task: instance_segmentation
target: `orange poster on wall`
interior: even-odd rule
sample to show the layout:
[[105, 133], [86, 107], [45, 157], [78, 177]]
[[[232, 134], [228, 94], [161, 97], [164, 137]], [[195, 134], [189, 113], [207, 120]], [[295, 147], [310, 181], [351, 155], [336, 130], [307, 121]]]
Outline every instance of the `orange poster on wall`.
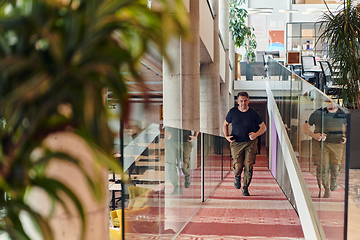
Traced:
[[275, 50], [284, 51], [284, 30], [269, 30], [269, 49], [270, 51]]

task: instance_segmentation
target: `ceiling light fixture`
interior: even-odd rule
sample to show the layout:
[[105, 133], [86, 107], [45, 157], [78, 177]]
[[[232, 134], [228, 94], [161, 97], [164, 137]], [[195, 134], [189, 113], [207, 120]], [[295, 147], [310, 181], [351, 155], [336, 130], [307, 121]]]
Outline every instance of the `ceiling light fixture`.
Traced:
[[250, 9], [246, 9], [249, 15], [258, 14], [264, 15], [268, 15], [272, 14], [273, 10], [273, 8], [248, 8]]
[[291, 10], [293, 9], [285, 10], [281, 9], [280, 11], [279, 9], [279, 12], [284, 13], [296, 13], [299, 11], [297, 10]]
[[249, 12], [248, 15], [270, 15], [273, 13], [271, 12]]

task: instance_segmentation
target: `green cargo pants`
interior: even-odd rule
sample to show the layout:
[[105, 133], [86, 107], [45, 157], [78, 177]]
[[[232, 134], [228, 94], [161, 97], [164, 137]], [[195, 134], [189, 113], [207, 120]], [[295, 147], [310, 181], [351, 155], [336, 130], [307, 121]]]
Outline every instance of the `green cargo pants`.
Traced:
[[165, 144], [165, 158], [166, 166], [171, 182], [175, 188], [179, 185], [178, 170], [176, 169], [181, 169], [185, 176], [189, 176], [191, 172], [190, 164], [190, 160], [192, 148], [192, 143], [190, 142], [182, 142], [166, 141]]
[[[317, 180], [319, 188], [321, 188], [321, 182], [325, 189], [329, 189], [330, 183], [329, 178], [337, 178], [339, 176], [341, 167], [341, 162], [343, 155], [344, 148], [344, 144], [338, 143], [334, 143], [320, 142], [314, 139], [312, 141], [312, 152], [314, 164], [316, 167], [316, 172]], [[330, 170], [330, 176], [328, 175]]]
[[253, 165], [255, 164], [255, 160], [257, 151], [258, 139], [253, 140], [245, 142], [234, 142], [230, 143], [231, 152], [233, 160], [233, 170], [235, 175], [240, 177], [244, 167], [243, 187], [247, 187], [250, 185], [253, 173]]

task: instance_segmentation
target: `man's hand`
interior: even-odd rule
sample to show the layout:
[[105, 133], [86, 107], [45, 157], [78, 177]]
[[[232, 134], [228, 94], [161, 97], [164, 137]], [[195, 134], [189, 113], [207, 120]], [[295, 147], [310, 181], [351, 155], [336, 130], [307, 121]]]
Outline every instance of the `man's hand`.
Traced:
[[250, 140], [254, 140], [258, 137], [257, 136], [254, 132], [250, 132], [249, 135]]
[[347, 138], [346, 137], [342, 137], [343, 141], [341, 141], [341, 144], [345, 144], [347, 140]]
[[188, 140], [186, 141], [190, 142], [194, 141], [196, 138], [196, 136], [192, 136], [190, 135]]
[[171, 140], [171, 133], [169, 132], [165, 132], [165, 139], [169, 140], [170, 138]]
[[327, 137], [327, 134], [323, 133], [322, 136], [322, 141], [325, 141]]
[[233, 136], [229, 135], [231, 136], [225, 136], [225, 137], [230, 143], [235, 142], [235, 140], [231, 138], [233, 138]]
[[312, 136], [315, 140], [320, 141], [325, 141], [327, 136], [327, 135], [323, 133], [324, 134], [318, 133], [314, 134]]

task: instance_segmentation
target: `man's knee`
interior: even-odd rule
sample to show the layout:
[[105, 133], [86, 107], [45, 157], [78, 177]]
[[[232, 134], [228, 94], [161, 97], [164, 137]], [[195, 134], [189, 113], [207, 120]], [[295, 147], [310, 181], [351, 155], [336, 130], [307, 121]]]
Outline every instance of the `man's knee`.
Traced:
[[233, 164], [233, 171], [236, 176], [237, 176], [241, 175], [243, 167], [242, 164]]
[[255, 164], [255, 162], [257, 151], [257, 144], [254, 144], [257, 142], [252, 143], [249, 147], [248, 145], [248, 148], [246, 150], [245, 162], [245, 166], [249, 167], [250, 166], [254, 164]]
[[244, 164], [246, 168], [250, 168], [251, 167], [255, 164], [256, 154], [252, 153], [254, 152], [250, 152], [246, 155], [245, 159]]
[[184, 161], [183, 163], [182, 170], [185, 175], [189, 175], [191, 171], [189, 162]]
[[338, 164], [331, 164], [330, 168], [332, 172], [336, 173], [340, 172], [341, 168], [342, 167]]

